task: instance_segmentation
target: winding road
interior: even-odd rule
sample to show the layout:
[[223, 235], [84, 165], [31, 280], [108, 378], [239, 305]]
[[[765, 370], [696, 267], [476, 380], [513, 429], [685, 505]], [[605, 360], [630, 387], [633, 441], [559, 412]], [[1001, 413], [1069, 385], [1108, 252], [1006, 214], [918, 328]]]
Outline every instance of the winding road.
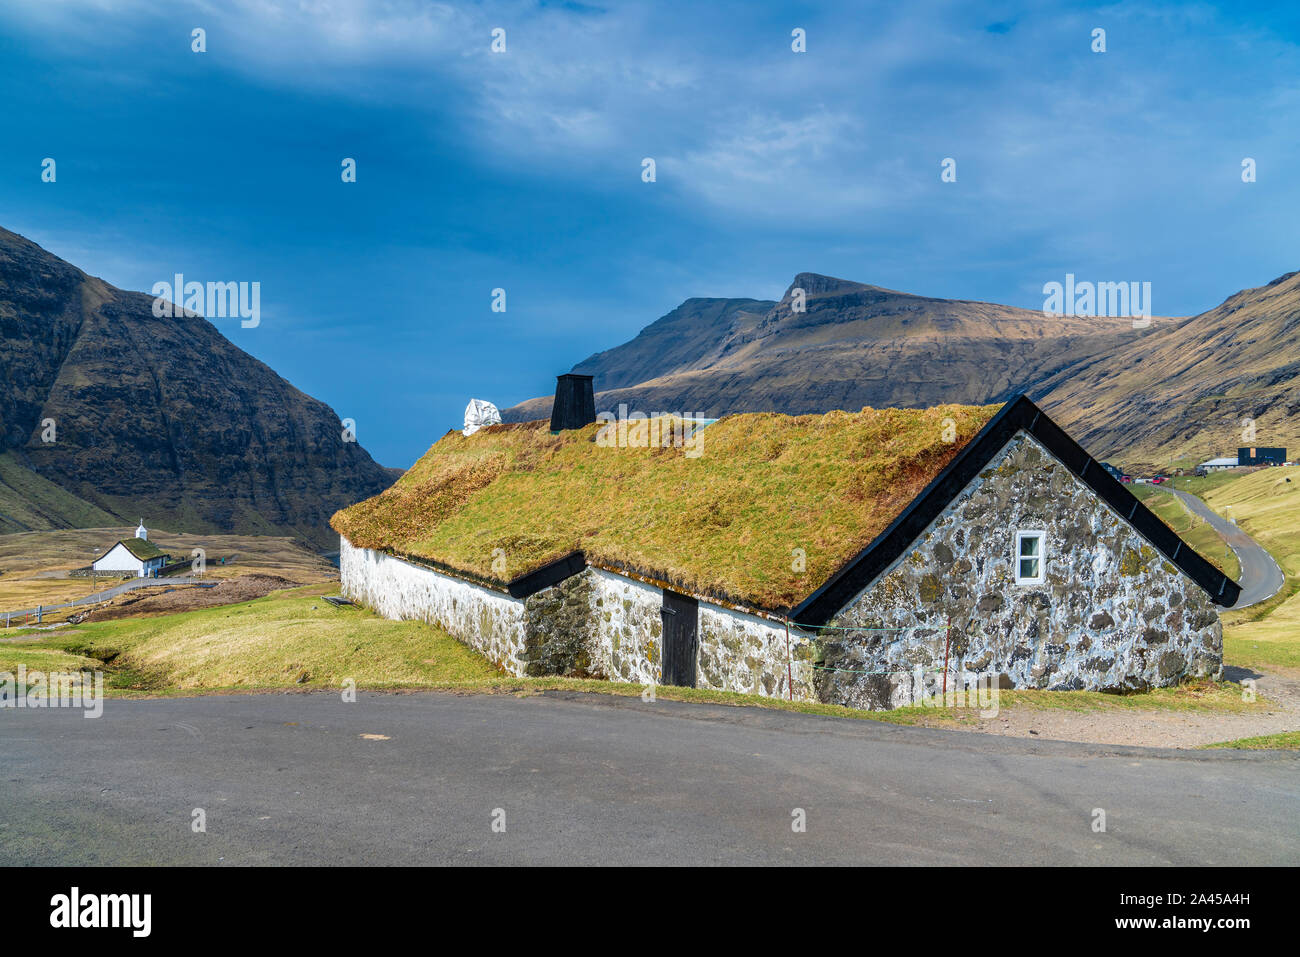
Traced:
[[1278, 592], [1285, 584], [1285, 576], [1271, 555], [1240, 528], [1214, 511], [1201, 499], [1190, 493], [1161, 485], [1153, 486], [1178, 497], [1194, 514], [1208, 522], [1225, 540], [1237, 556], [1241, 569], [1239, 584], [1243, 589], [1233, 609], [1242, 609], [1266, 600]]

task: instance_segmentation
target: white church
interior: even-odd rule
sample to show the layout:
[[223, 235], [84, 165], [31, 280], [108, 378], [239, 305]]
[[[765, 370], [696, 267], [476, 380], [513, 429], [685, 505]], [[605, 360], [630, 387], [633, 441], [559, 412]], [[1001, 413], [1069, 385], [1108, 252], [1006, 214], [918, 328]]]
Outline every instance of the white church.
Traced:
[[149, 540], [142, 518], [133, 538], [120, 540], [101, 556], [91, 563], [95, 572], [132, 572], [138, 577], [155, 577], [170, 557]]

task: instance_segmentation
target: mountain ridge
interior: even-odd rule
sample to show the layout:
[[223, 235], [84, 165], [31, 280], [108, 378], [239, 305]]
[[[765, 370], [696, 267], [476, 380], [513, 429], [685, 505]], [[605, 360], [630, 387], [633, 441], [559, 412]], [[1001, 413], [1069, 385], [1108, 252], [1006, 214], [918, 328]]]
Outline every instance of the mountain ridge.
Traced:
[[[796, 414], [890, 406], [913, 407], [954, 402], [979, 405], [1004, 400], [1047, 379], [1072, 364], [1112, 349], [1117, 341], [1137, 336], [1130, 319], [1046, 316], [1040, 311], [976, 301], [937, 299], [805, 271], [796, 275], [780, 300], [708, 300], [716, 311], [725, 312], [727, 302], [748, 304], [730, 311], [746, 319], [716, 329], [691, 320], [690, 299], [625, 343], [578, 363], [572, 371], [594, 374], [599, 408], [613, 408], [622, 403], [642, 411], [673, 410], [712, 417], [733, 412], [775, 411]], [[670, 330], [685, 330], [687, 346], [655, 367], [645, 353], [661, 347], [661, 337]], [[537, 397], [504, 411], [506, 421], [547, 417], [550, 397]], [[634, 383], [632, 371], [647, 368], [658, 373]], [[1156, 318], [1155, 327], [1174, 325], [1178, 320]], [[760, 317], [751, 315], [758, 304], [768, 306]]]
[[[399, 473], [376, 464], [357, 443], [344, 441], [341, 422], [331, 408], [297, 389], [267, 365], [234, 345], [209, 321], [193, 314], [174, 319], [153, 316], [151, 295], [119, 289], [80, 270], [18, 234], [0, 228], [0, 401], [5, 405], [3, 447], [13, 463], [106, 514], [131, 524], [144, 515], [154, 524], [184, 531], [293, 534], [321, 548], [332, 545], [327, 519], [339, 507], [383, 490]], [[58, 523], [57, 508], [46, 519]]]

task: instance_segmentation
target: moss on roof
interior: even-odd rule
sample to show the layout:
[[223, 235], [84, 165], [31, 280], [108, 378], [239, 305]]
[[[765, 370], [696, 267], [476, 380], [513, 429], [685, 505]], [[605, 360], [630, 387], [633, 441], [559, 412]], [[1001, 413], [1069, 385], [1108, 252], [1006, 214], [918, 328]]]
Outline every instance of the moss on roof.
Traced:
[[133, 537], [128, 539], [124, 539], [119, 542], [136, 558], [142, 561], [146, 561], [163, 556], [165, 553], [149, 540]]
[[809, 595], [877, 536], [994, 415], [999, 407], [948, 405], [922, 410], [884, 409], [797, 416], [767, 413], [727, 416], [695, 434], [700, 454], [692, 458], [687, 447], [636, 447], [645, 432], [634, 425], [626, 448], [596, 443], [601, 424], [552, 435], [545, 421], [493, 426], [468, 437], [449, 431], [388, 491], [334, 514], [330, 524], [354, 545], [430, 561], [502, 585], [574, 550], [583, 550], [589, 561], [635, 571], [689, 591], [764, 609], [786, 609]]

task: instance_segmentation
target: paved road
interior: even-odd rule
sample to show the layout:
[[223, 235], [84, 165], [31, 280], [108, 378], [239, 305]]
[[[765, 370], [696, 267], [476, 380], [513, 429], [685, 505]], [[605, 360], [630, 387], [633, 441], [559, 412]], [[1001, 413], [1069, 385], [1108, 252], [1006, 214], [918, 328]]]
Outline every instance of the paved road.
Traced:
[[[90, 721], [71, 711], [0, 710], [0, 864], [70, 863], [185, 864], [938, 864], [1300, 864], [1300, 756], [1285, 753], [1181, 752], [1026, 741], [748, 709], [572, 694], [471, 696], [440, 693], [365, 695], [350, 705], [331, 693], [108, 701], [102, 718]], [[195, 807], [206, 812], [206, 834], [190, 830]], [[806, 811], [807, 833], [791, 830], [795, 808]], [[1096, 807], [1106, 811], [1106, 833], [1091, 830]], [[505, 811], [505, 834], [490, 827], [497, 808]]]
[[1201, 499], [1190, 493], [1161, 485], [1154, 487], [1163, 489], [1176, 496], [1197, 515], [1211, 524], [1227, 542], [1237, 556], [1241, 566], [1240, 581], [1242, 590], [1234, 609], [1241, 609], [1268, 599], [1281, 589], [1285, 581], [1283, 572], [1269, 553], [1240, 528], [1214, 511]]
[[0, 615], [10, 620], [14, 626], [20, 626], [18, 619], [24, 617], [51, 614], [57, 610], [99, 603], [133, 590], [152, 588], [167, 588], [185, 585], [196, 585], [203, 588], [214, 587], [218, 582], [208, 579], [193, 577], [168, 577], [164, 578], [135, 578], [103, 590], [79, 597], [67, 602], [11, 611], [0, 611]]

